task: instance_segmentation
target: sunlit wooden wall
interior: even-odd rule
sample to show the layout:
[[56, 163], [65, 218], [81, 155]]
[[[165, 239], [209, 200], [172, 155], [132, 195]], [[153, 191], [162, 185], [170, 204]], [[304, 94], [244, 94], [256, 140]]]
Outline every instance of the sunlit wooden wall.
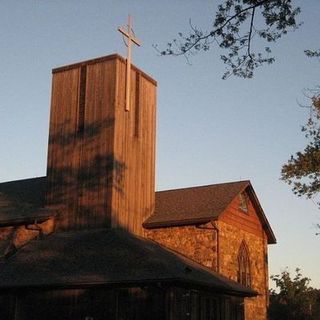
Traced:
[[137, 234], [143, 234], [141, 225], [144, 219], [151, 214], [154, 207], [155, 145], [156, 82], [133, 66], [131, 72], [131, 104], [130, 111], [125, 111], [125, 61], [118, 54], [59, 68], [53, 70], [51, 109], [47, 173], [48, 179], [47, 205], [59, 208], [60, 214], [57, 228], [63, 230], [108, 227], [121, 227]]

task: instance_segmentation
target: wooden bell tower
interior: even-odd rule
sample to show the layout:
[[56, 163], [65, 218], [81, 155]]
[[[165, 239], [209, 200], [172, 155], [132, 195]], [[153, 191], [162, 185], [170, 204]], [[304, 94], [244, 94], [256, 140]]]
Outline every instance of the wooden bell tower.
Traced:
[[48, 180], [47, 205], [58, 208], [60, 213], [56, 227], [61, 230], [86, 229], [110, 227], [120, 227], [139, 235], [143, 235], [142, 222], [153, 212], [155, 192], [155, 142], [156, 110], [156, 81], [134, 66], [130, 67], [130, 107], [126, 106], [126, 60], [118, 55], [112, 55], [59, 68], [53, 70], [47, 176]]

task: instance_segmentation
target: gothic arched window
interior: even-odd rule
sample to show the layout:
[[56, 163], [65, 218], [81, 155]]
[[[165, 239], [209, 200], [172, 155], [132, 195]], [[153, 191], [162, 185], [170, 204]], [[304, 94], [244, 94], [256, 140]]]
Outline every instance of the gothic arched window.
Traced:
[[251, 285], [250, 263], [248, 248], [244, 240], [242, 242], [239, 249], [238, 256], [238, 282], [248, 287], [252, 286]]

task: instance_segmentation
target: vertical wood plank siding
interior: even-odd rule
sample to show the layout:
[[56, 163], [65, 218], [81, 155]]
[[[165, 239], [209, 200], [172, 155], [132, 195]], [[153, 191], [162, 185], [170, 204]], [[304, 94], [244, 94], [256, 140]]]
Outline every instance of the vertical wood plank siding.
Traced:
[[116, 111], [115, 116], [116, 120], [115, 125], [115, 155], [118, 161], [124, 164], [122, 168], [121, 183], [121, 187], [114, 185], [112, 195], [112, 227], [123, 227], [129, 231], [139, 235], [143, 235], [142, 222], [154, 211], [155, 193], [155, 183], [154, 179], [155, 169], [155, 129], [156, 107], [156, 88], [155, 83], [151, 81], [138, 70], [133, 67], [131, 71], [131, 103], [130, 112], [125, 112], [125, 92], [124, 88], [125, 84], [125, 62], [118, 59], [117, 64], [118, 69]]
[[77, 148], [77, 130], [78, 120], [77, 116], [78, 110], [79, 84], [79, 67], [66, 72], [54, 74], [53, 77], [50, 125], [49, 137], [48, 158], [47, 174], [48, 178], [48, 186], [47, 201], [49, 205], [59, 206], [63, 207], [63, 214], [62, 225], [67, 225], [72, 218], [72, 214], [75, 209], [75, 205], [77, 197], [77, 169], [79, 156]]
[[152, 212], [154, 208], [155, 138], [156, 82], [134, 67], [131, 71], [131, 111], [125, 111], [125, 60], [116, 55], [54, 70], [53, 76], [47, 174], [48, 182], [47, 205], [60, 208], [60, 218], [57, 225], [59, 230], [74, 229], [83, 229], [101, 227], [120, 227], [140, 235], [143, 235], [142, 223]]
[[229, 206], [227, 210], [221, 215], [220, 220], [232, 225], [239, 229], [244, 230], [251, 233], [256, 235], [262, 238], [265, 236], [265, 231], [264, 231], [258, 216], [255, 208], [250, 198], [250, 194], [247, 194], [247, 204], [248, 208], [246, 213], [240, 209], [240, 198], [236, 197]]

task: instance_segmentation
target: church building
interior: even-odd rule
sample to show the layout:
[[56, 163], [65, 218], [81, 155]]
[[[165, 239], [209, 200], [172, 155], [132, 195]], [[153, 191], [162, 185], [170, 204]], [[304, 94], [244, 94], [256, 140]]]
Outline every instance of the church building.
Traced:
[[47, 172], [45, 177], [0, 183], [0, 319], [15, 320], [39, 319], [92, 320], [112, 319], [118, 320], [266, 320], [268, 303], [268, 245], [277, 242], [250, 181], [239, 181], [155, 192], [156, 81], [134, 66], [130, 66], [130, 101], [126, 92], [127, 66], [125, 59], [116, 54], [53, 69]]

